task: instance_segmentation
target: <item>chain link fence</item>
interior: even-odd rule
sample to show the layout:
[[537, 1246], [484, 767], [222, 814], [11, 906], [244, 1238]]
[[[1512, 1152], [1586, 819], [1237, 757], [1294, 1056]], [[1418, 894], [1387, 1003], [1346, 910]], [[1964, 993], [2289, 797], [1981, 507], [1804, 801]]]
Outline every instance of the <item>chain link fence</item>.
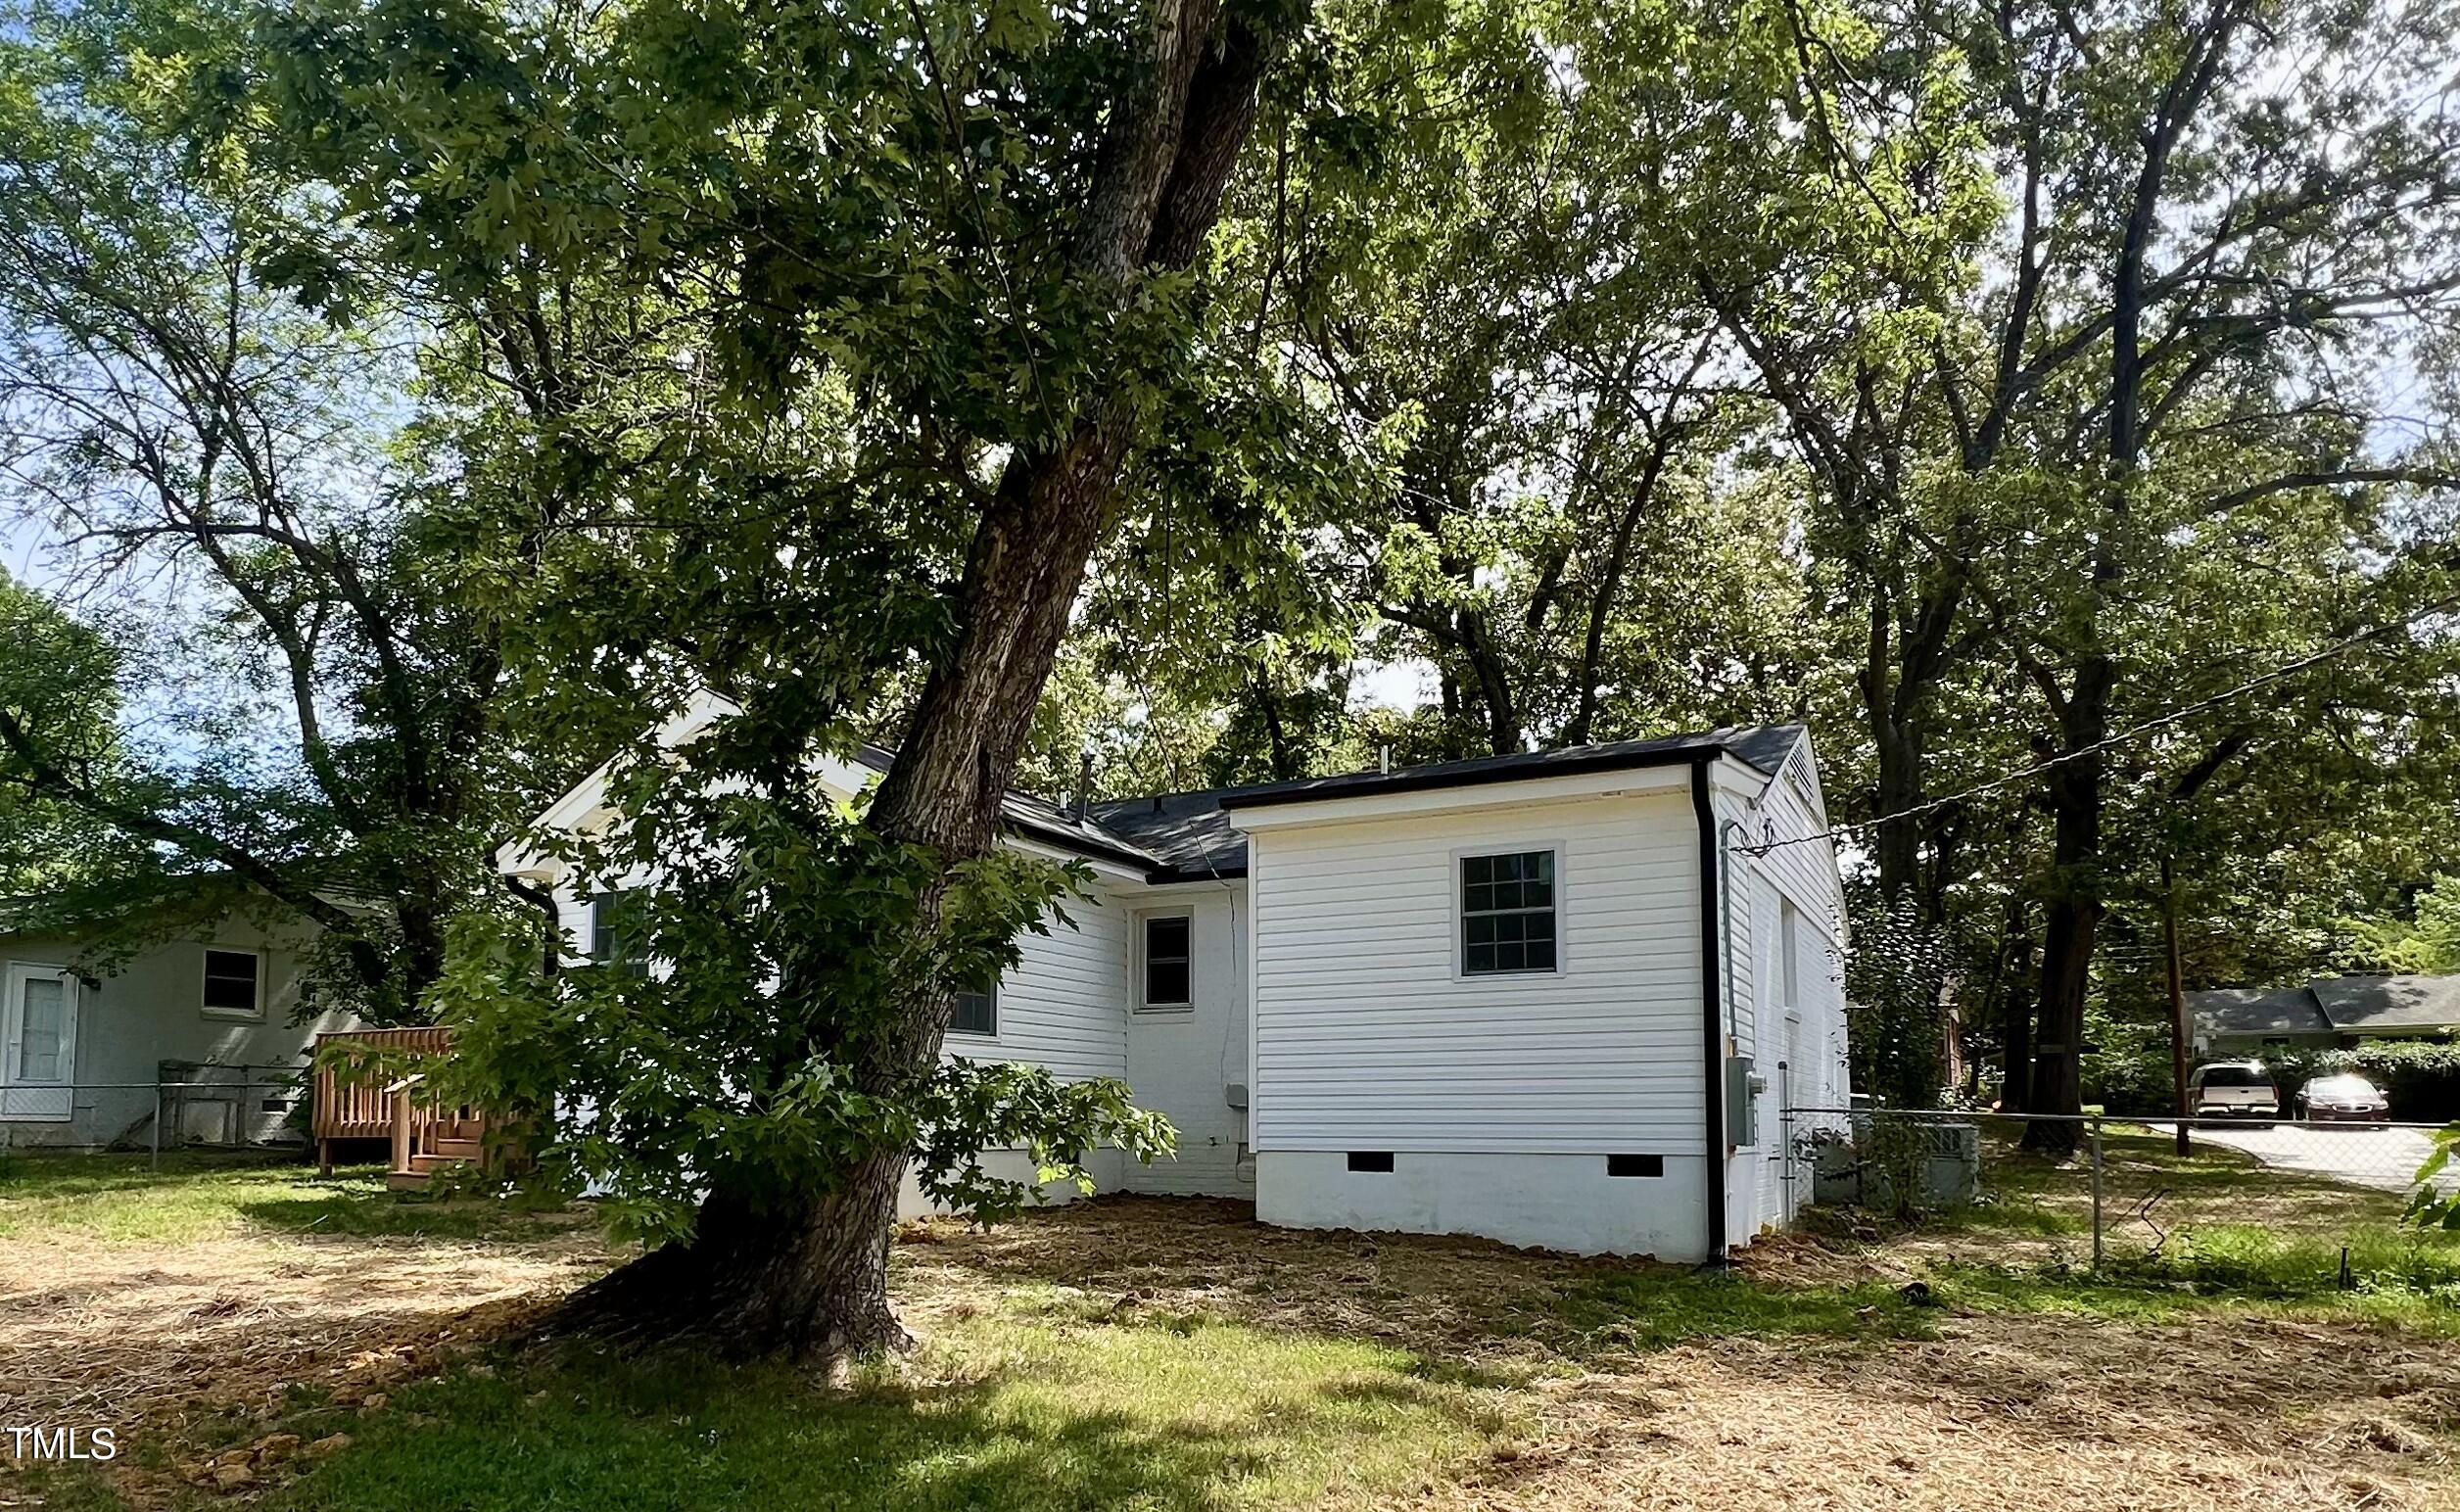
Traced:
[[246, 1149], [276, 1145], [305, 1145], [305, 1113], [311, 1095], [309, 1070], [297, 1064], [231, 1063], [168, 1061], [160, 1063], [157, 1080], [20, 1083], [0, 1087], [0, 1159], [17, 1151], [113, 1149], [149, 1151], [158, 1164], [162, 1151], [185, 1148]]
[[[2069, 1265], [2097, 1271], [2150, 1273], [2190, 1284], [2212, 1279], [2259, 1286], [2268, 1275], [2327, 1271], [2348, 1286], [2383, 1277], [2460, 1294], [2460, 1236], [2403, 1220], [2441, 1126], [2375, 1121], [2339, 1123], [2284, 1119], [2193, 1122], [2182, 1140], [2176, 1123], [2118, 1118], [1893, 1110], [1795, 1109], [1783, 1113], [1788, 1176], [1809, 1203], [1803, 1222], [1864, 1238], [1890, 1237], [1978, 1263]], [[2448, 1168], [2434, 1179], [2439, 1193], [2451, 1194], [2460, 1170]]]

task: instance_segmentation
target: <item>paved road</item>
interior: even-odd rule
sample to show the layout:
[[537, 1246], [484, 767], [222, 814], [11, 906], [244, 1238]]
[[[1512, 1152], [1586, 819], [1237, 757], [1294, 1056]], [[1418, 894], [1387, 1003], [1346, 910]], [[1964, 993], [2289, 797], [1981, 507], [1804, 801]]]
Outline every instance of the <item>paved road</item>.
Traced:
[[[2267, 1165], [2315, 1174], [2403, 1195], [2413, 1188], [2415, 1172], [2433, 1148], [2427, 1130], [2413, 1127], [2309, 1126], [2282, 1122], [2271, 1127], [2198, 1125], [2194, 1139], [2244, 1151]], [[2450, 1193], [2460, 1181], [2460, 1170], [2447, 1169], [2437, 1181], [2439, 1189]], [[2172, 1124], [2152, 1125], [2164, 1133], [2171, 1132]]]

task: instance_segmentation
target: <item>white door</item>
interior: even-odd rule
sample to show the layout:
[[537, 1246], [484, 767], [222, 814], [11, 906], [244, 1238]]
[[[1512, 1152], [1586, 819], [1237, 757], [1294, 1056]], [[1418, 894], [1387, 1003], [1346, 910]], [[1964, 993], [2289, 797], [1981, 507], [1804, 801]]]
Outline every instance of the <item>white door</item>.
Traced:
[[0, 1006], [0, 1119], [30, 1121], [66, 1121], [71, 1116], [76, 1001], [74, 980], [64, 968], [10, 962], [5, 974], [5, 1004]]

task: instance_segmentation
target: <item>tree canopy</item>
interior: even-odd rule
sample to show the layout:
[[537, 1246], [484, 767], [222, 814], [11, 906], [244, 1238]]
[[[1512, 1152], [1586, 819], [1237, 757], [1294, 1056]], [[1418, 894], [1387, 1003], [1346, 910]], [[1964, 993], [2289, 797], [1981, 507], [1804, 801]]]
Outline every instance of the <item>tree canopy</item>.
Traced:
[[[1090, 1145], [1167, 1146], [1119, 1089], [941, 1057], [953, 1001], [1064, 914], [1081, 876], [992, 843], [1011, 787], [1152, 792], [1773, 720], [1814, 728], [1851, 877], [1862, 1085], [1902, 1101], [1972, 1094], [2056, 1112], [2080, 1106], [2094, 1023], [2157, 1023], [2162, 921], [2179, 917], [2192, 985], [2297, 978], [2333, 962], [2440, 963], [2455, 850], [2454, 296], [2460, 296], [2460, 109], [2446, 91], [2452, 7], [2282, 0], [1589, 4], [1589, 0], [636, 0], [586, 10], [396, 0], [134, 0], [26, 12], [0, 55], [0, 358], [12, 503], [63, 543], [45, 580], [0, 596], [0, 817], [24, 852], [56, 824], [101, 827], [118, 871], [228, 874], [327, 922], [371, 1008], [461, 1024], [471, 1088], [534, 1112], [551, 1173], [617, 1184], [621, 1218], [665, 1246], [590, 1304], [810, 1354], [893, 1343], [878, 1240], [909, 1156], [937, 1194], [993, 1216], [1025, 1199], [974, 1158], [996, 1141], [1067, 1175]], [[614, 823], [555, 845], [583, 888], [622, 890], [646, 972], [573, 964], [539, 902], [493, 886], [488, 855], [538, 803], [604, 757]], [[813, 765], [868, 739], [898, 749], [889, 774], [849, 806], [815, 785]], [[1944, 1001], [1989, 1085], [1945, 1088]], [[725, 712], [680, 748], [654, 732], [702, 693]]]

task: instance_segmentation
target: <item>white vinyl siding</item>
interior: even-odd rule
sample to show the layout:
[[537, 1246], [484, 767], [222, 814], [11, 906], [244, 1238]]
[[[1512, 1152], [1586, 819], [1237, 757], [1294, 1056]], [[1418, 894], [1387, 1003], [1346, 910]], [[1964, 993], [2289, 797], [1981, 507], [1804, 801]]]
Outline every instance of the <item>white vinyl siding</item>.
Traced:
[[[1751, 1055], [1768, 1087], [1760, 1102], [1756, 1182], [1739, 1162], [1729, 1183], [1734, 1202], [1728, 1225], [1737, 1239], [1786, 1219], [1784, 1108], [1841, 1107], [1847, 1094], [1846, 1031], [1841, 974], [1842, 904], [1832, 842], [1821, 836], [1826, 827], [1808, 751], [1799, 747], [1752, 804], [1731, 793], [1721, 795], [1720, 815], [1743, 822], [1728, 858], [1733, 870], [1731, 938], [1737, 1007], [1733, 1016], [1739, 1053]], [[1743, 847], [1765, 845], [1782, 842], [1752, 856]], [[1789, 1019], [1799, 1019], [1799, 1033], [1789, 1032]]]
[[1246, 1114], [1229, 1103], [1228, 1088], [1247, 1081], [1246, 985], [1241, 966], [1245, 955], [1247, 917], [1245, 882], [1191, 884], [1158, 892], [1156, 912], [1175, 908], [1191, 921], [1191, 1002], [1185, 1010], [1134, 1013], [1128, 1030], [1127, 1071], [1138, 1107], [1168, 1116], [1177, 1134], [1176, 1154], [1148, 1165], [1125, 1162], [1122, 1183], [1130, 1191], [1179, 1195], [1254, 1196], [1241, 1159], [1246, 1137]]
[[956, 995], [949, 1033], [953, 1035], [993, 1036], [997, 1031], [997, 989], [996, 984], [985, 990], [961, 990]]
[[[1697, 827], [1687, 792], [1510, 805], [1461, 812], [1343, 824], [1329, 804], [1324, 824], [1272, 828], [1253, 835], [1256, 913], [1254, 1146], [1259, 1150], [1699, 1155], [1702, 1137]], [[1463, 977], [1455, 972], [1455, 877], [1462, 853], [1557, 852], [1563, 970]]]
[[974, 1060], [1040, 1063], [1064, 1080], [1125, 1075], [1129, 912], [1105, 888], [1095, 900], [1071, 899], [1064, 907], [1070, 923], [1048, 918], [1049, 934], [1028, 932], [1017, 939], [1019, 959], [998, 982], [996, 1033], [954, 1036], [945, 1053]]

